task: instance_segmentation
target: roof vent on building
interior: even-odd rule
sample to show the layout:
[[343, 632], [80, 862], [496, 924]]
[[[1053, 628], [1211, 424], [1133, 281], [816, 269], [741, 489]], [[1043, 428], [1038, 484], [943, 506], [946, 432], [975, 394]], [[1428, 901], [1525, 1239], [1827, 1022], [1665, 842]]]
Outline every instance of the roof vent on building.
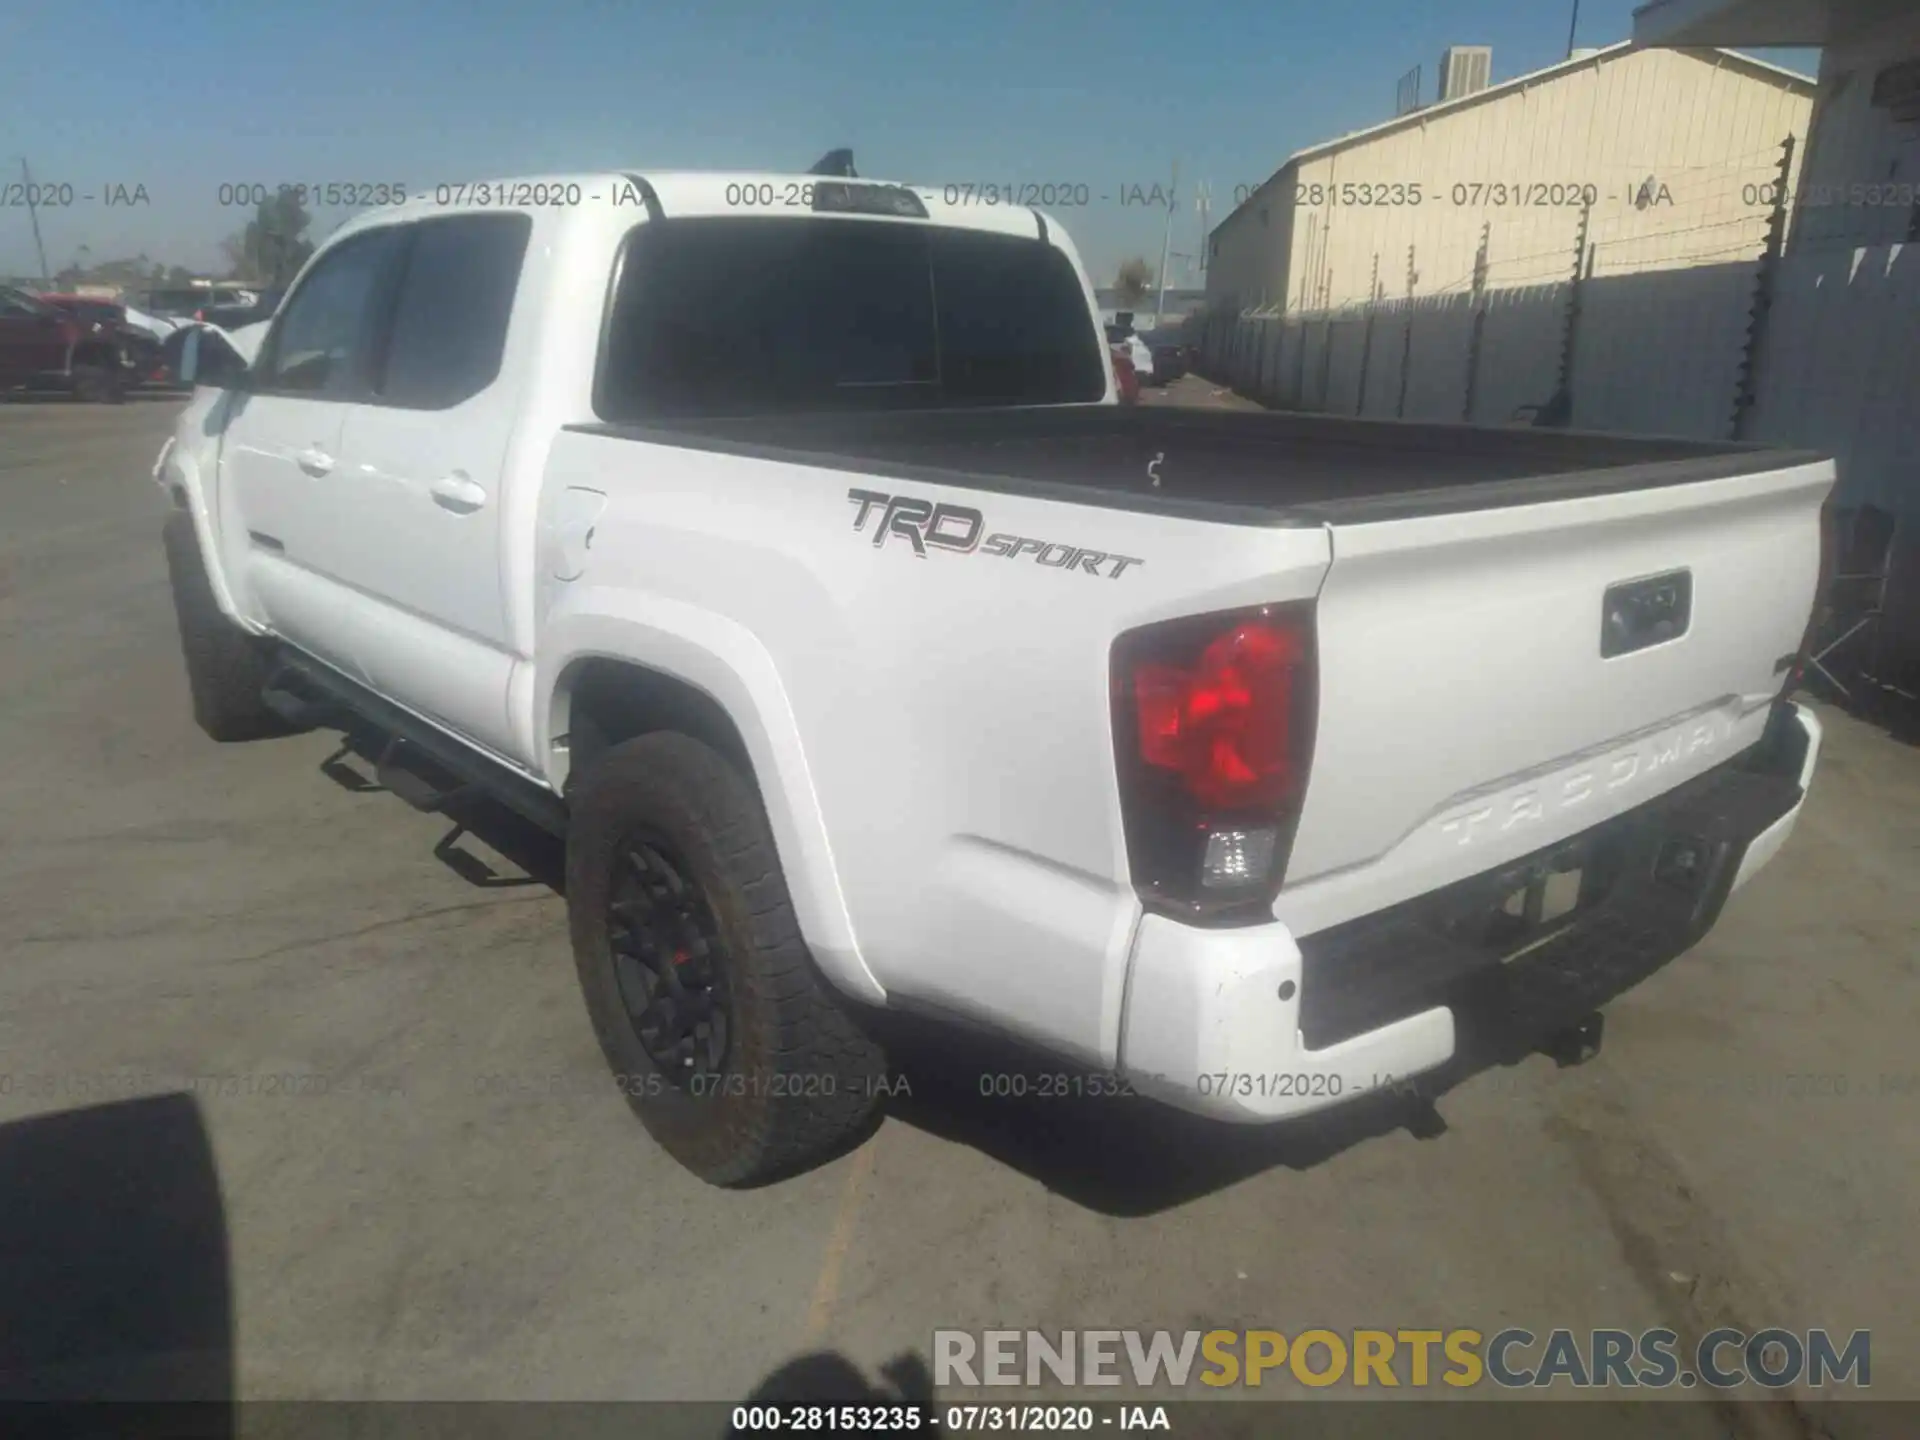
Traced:
[[1410, 114], [1421, 108], [1421, 94], [1422, 72], [1421, 67], [1417, 65], [1399, 79], [1396, 85], [1395, 118]]
[[1568, 61], [1576, 61], [1588, 59], [1600, 53], [1599, 47], [1577, 47], [1570, 50], [1567, 57]]
[[1444, 103], [1487, 89], [1490, 85], [1491, 51], [1488, 46], [1452, 46], [1444, 50], [1440, 60], [1438, 80], [1438, 101]]

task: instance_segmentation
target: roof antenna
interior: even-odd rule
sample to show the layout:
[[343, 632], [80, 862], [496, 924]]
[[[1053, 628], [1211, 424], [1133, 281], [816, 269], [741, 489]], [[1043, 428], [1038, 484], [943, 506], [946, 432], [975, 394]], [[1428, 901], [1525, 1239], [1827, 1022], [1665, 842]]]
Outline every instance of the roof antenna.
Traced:
[[839, 148], [829, 152], [813, 165], [807, 173], [815, 175], [832, 176], [847, 178], [857, 178], [853, 158], [853, 151], [849, 148]]

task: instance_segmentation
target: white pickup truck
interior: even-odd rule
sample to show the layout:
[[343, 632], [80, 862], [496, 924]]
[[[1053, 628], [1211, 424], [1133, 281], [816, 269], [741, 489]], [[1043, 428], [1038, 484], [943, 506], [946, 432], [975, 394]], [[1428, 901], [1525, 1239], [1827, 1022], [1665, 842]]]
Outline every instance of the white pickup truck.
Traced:
[[844, 1146], [885, 1091], [877, 1012], [902, 1008], [1013, 1036], [1104, 1084], [1227, 1121], [1273, 1122], [1445, 1066], [1479, 1034], [1560, 1035], [1695, 942], [1792, 829], [1820, 747], [1816, 718], [1788, 699], [1823, 564], [1820, 515], [1834, 469], [1820, 456], [1701, 442], [1118, 405], [1088, 277], [1060, 225], [1030, 209], [954, 207], [908, 186], [792, 175], [630, 174], [496, 182], [464, 206], [418, 201], [351, 220], [310, 259], [274, 320], [250, 333], [198, 332], [183, 365], [198, 387], [153, 473], [172, 501], [167, 548], [196, 719], [222, 741], [355, 717], [392, 737], [380, 767], [389, 789], [430, 808], [453, 786], [480, 787], [565, 837], [572, 941], [588, 1012], [620, 1086], [654, 1137], [694, 1172], [720, 1185], [762, 1181]]

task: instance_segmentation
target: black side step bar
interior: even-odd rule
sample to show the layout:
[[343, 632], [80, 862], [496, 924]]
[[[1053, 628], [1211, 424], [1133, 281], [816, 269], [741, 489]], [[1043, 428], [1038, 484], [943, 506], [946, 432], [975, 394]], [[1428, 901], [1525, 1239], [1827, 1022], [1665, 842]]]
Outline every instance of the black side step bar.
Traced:
[[[263, 692], [266, 704], [285, 718], [302, 725], [341, 726], [357, 715], [390, 737], [377, 765], [381, 784], [413, 807], [434, 812], [468, 789], [479, 789], [546, 831], [564, 839], [569, 824], [565, 803], [553, 792], [421, 720], [320, 661], [283, 647], [276, 656], [278, 667]], [[416, 748], [427, 760], [462, 783], [447, 788], [407, 766], [406, 748]]]
[[394, 734], [389, 739], [376, 763], [376, 774], [379, 784], [411, 807], [426, 813], [441, 813], [450, 802], [476, 791], [476, 783], [453, 776], [429, 756], [415, 753], [416, 747], [403, 737]]

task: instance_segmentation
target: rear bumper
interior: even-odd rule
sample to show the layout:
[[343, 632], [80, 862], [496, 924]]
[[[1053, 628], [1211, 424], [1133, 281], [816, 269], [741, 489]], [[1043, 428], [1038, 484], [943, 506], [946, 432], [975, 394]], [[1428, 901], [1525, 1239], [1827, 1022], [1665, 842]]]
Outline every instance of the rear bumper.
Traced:
[[[1779, 851], [1795, 824], [1818, 757], [1822, 730], [1811, 710], [1785, 702], [1776, 707], [1761, 742], [1736, 758], [1638, 808], [1533, 855], [1370, 916], [1298, 939], [1281, 923], [1210, 932], [1150, 914], [1140, 925], [1132, 956], [1118, 1068], [1136, 1089], [1192, 1112], [1249, 1123], [1302, 1115], [1454, 1063], [1463, 1067], [1522, 1056], [1553, 1031], [1575, 1023], [1697, 943], [1714, 924], [1727, 897]], [[1580, 867], [1580, 906], [1564, 919], [1517, 933], [1493, 914], [1518, 885], [1569, 864]]]
[[[1823, 731], [1817, 715], [1807, 707], [1791, 703], [1780, 706], [1764, 746], [1771, 741], [1776, 745], [1777, 764], [1790, 765], [1797, 752], [1799, 763], [1795, 777], [1802, 794], [1802, 799], [1749, 842], [1738, 866], [1731, 888], [1737, 890], [1777, 854], [1793, 831], [1804, 802], [1804, 794], [1810, 787], [1822, 742]], [[1784, 728], [1789, 724], [1799, 733], [1796, 745], [1794, 733]], [[1772, 732], [1780, 728], [1783, 734], [1777, 739]]]

